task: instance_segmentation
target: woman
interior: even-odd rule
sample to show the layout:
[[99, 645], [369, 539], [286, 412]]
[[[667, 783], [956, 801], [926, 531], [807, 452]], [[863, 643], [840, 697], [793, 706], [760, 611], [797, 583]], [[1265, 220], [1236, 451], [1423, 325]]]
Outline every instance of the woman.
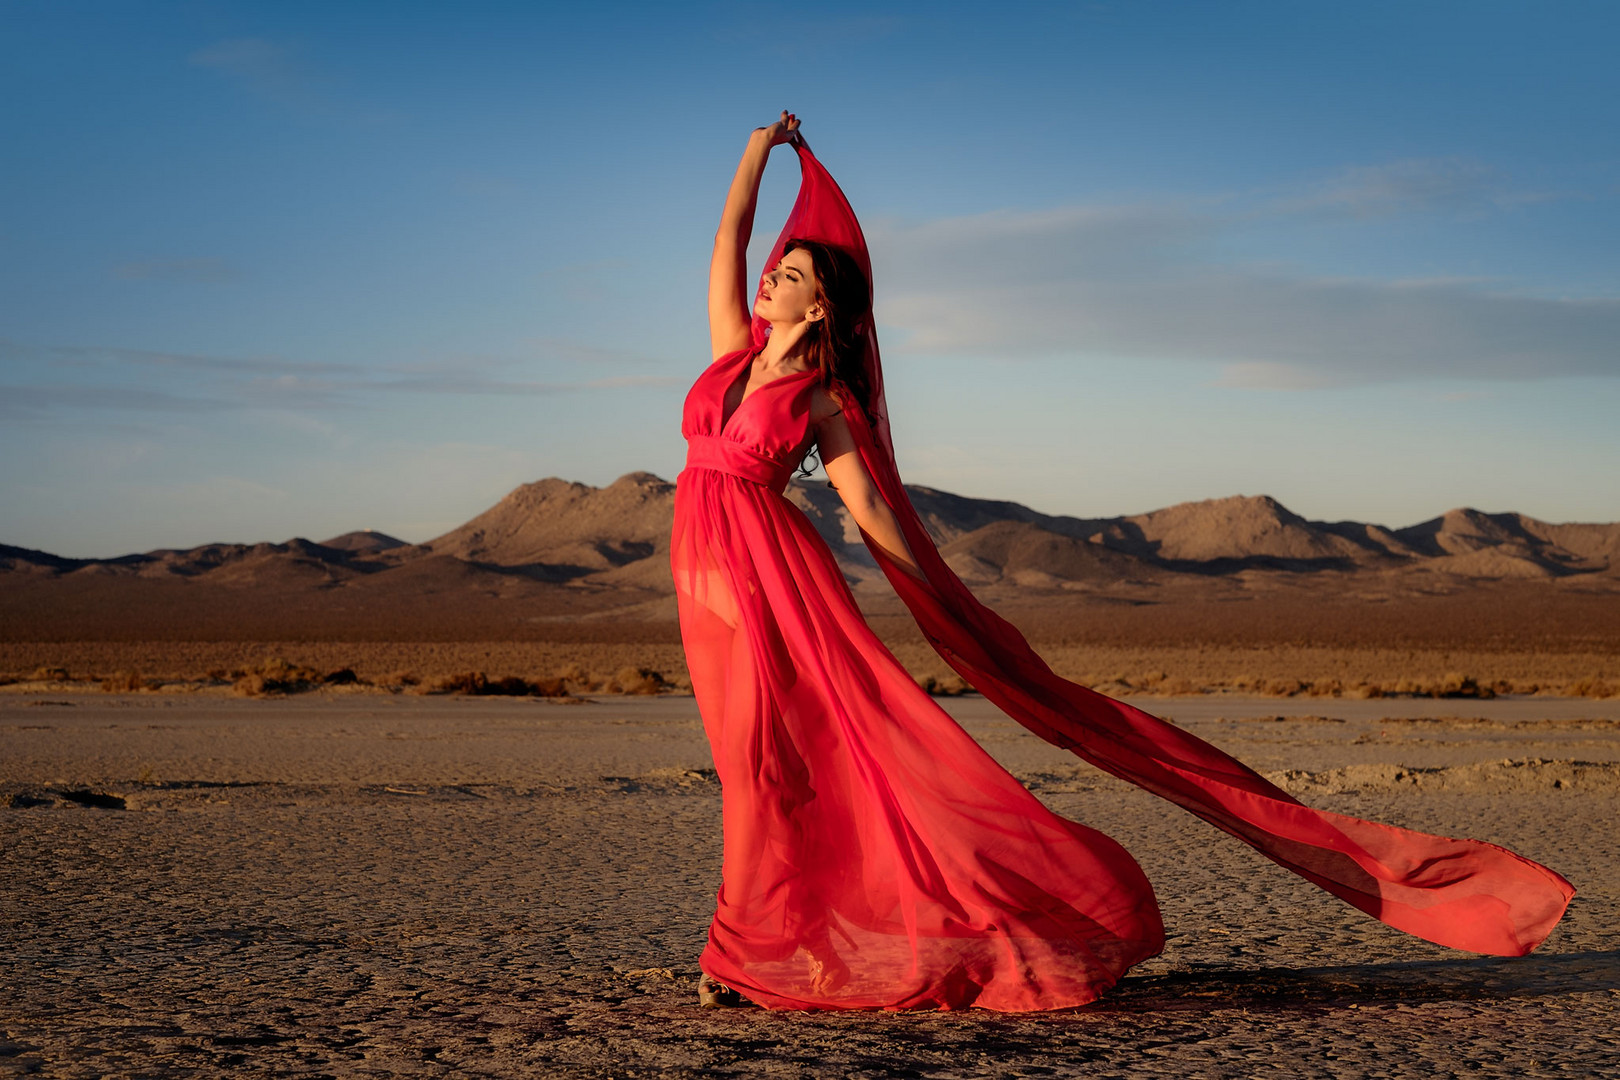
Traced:
[[[905, 496], [893, 459], [873, 320], [867, 247], [846, 199], [797, 134], [797, 118], [788, 114], [752, 135], [728, 195], [711, 264], [709, 306], [714, 360], [685, 399], [688, 466], [678, 479], [671, 556], [688, 666], [723, 790], [724, 868], [699, 986], [703, 1004], [755, 1002], [770, 1008], [983, 1008], [1019, 1011], [1079, 1006], [1103, 994], [1128, 967], [1160, 951], [1164, 935], [1153, 890], [1131, 856], [1106, 836], [1049, 812], [923, 693], [865, 623], [832, 556], [804, 515], [780, 494], [812, 446], [879, 564], [938, 652], [990, 700], [1033, 731], [1109, 772], [1164, 796], [1386, 923], [1452, 947], [1517, 956], [1537, 946], [1560, 918], [1574, 890], [1558, 874], [1492, 844], [1436, 837], [1309, 809], [1221, 751], [1152, 716], [1055, 676], [1014, 628], [978, 603], [942, 561]], [[801, 160], [802, 188], [750, 306], [744, 261], [762, 173], [772, 147], [790, 142]]]

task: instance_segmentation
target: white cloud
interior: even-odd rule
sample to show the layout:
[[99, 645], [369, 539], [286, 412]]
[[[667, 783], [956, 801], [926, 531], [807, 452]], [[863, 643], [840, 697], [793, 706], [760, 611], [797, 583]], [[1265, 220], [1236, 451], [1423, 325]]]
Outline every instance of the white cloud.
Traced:
[[[1318, 277], [1301, 272], [1221, 263], [1208, 254], [1222, 233], [1255, 218], [1226, 212], [1211, 203], [1158, 206], [1070, 207], [1027, 213], [1004, 212], [907, 225], [879, 221], [871, 231], [878, 286], [878, 313], [892, 347], [908, 352], [999, 356], [1084, 354], [1199, 361], [1220, 365], [1223, 385], [1302, 388], [1444, 376], [1471, 379], [1530, 379], [1573, 375], [1620, 376], [1620, 299], [1561, 299], [1515, 294], [1466, 278], [1407, 281]], [[1466, 170], [1459, 177], [1398, 182], [1395, 176], [1365, 177], [1359, 188], [1333, 188], [1335, 205], [1360, 208], [1455, 201], [1475, 182]]]

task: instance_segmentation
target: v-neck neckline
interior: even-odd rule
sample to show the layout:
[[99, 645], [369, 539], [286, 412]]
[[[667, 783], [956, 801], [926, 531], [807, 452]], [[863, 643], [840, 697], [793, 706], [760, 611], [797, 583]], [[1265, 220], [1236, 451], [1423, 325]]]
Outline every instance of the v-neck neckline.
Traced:
[[[750, 392], [747, 385], [753, 360], [757, 356], [757, 352], [749, 352], [741, 374], [743, 386], [743, 394], [735, 408], [728, 414], [724, 414], [720, 427], [720, 433], [724, 435], [731, 421], [740, 413], [747, 402], [774, 385], [803, 375], [813, 373], [815, 369], [809, 368], [787, 374], [767, 381]], [[729, 382], [721, 403], [724, 412], [725, 398], [729, 396], [730, 389], [738, 383], [738, 377], [734, 376]]]

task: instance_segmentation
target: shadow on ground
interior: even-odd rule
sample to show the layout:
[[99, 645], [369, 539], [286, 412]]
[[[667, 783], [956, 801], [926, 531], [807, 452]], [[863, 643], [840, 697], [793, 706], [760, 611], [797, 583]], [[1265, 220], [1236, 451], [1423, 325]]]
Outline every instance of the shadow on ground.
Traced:
[[1309, 968], [1201, 969], [1123, 979], [1108, 997], [1085, 1008], [1088, 1013], [1142, 1013], [1219, 1008], [1282, 1010], [1303, 1007], [1351, 1007], [1377, 1004], [1549, 997], [1598, 991], [1620, 991], [1620, 950], [1512, 958], [1480, 957], [1461, 959]]

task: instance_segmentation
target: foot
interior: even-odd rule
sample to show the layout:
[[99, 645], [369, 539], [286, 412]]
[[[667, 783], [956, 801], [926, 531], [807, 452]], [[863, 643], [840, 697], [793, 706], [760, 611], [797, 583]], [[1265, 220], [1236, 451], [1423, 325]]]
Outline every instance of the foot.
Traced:
[[813, 992], [822, 996], [827, 996], [842, 988], [850, 979], [851, 971], [836, 953], [829, 950], [825, 952], [817, 951], [810, 952], [809, 959], [810, 986]]
[[740, 1007], [745, 1004], [743, 997], [738, 991], [704, 974], [698, 981], [698, 998], [700, 1007], [709, 1008], [729, 1008]]

